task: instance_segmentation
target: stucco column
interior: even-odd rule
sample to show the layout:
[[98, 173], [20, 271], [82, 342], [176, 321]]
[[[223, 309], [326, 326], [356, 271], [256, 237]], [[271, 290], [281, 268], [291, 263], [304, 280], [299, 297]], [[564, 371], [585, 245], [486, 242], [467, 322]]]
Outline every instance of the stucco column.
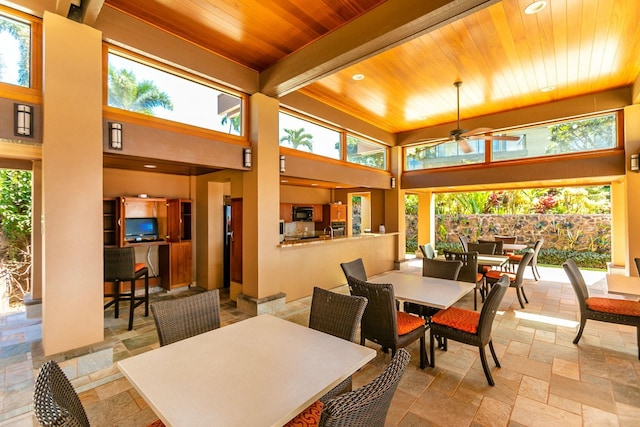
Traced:
[[103, 306], [102, 163], [102, 39], [99, 31], [46, 11], [43, 19], [44, 59], [43, 109], [44, 115], [42, 178], [43, 186], [43, 321], [42, 329], [44, 352], [49, 355], [93, 344], [103, 340]]
[[435, 250], [435, 217], [435, 211], [432, 204], [433, 196], [433, 192], [427, 191], [429, 192], [423, 192], [417, 193], [418, 199], [418, 244], [422, 245], [427, 243], [431, 243]]
[[626, 235], [622, 237], [626, 239], [627, 248], [626, 257], [626, 265], [631, 275], [635, 276], [639, 275], [634, 265], [634, 257], [640, 257], [640, 228], [636, 226], [640, 221], [640, 172], [634, 172], [629, 170], [630, 155], [640, 153], [640, 104], [635, 104], [624, 108], [625, 131], [626, 179], [626, 220], [625, 225], [635, 225], [633, 226], [627, 226]]
[[[398, 245], [396, 251], [396, 260], [404, 260], [406, 252], [406, 234], [405, 211], [405, 201], [404, 197], [405, 193], [401, 188], [402, 156], [402, 147], [391, 147], [389, 159], [392, 176], [396, 178], [396, 183], [395, 188], [385, 191], [385, 228], [387, 232], [398, 231]], [[378, 230], [371, 230], [375, 233]]]
[[287, 272], [280, 269], [279, 226], [279, 195], [280, 183], [279, 160], [279, 101], [258, 93], [251, 96], [250, 122], [252, 150], [252, 170], [243, 174], [243, 277], [242, 294], [238, 294], [238, 307], [243, 311], [257, 314], [273, 311], [284, 305], [284, 295], [280, 291], [279, 277]]

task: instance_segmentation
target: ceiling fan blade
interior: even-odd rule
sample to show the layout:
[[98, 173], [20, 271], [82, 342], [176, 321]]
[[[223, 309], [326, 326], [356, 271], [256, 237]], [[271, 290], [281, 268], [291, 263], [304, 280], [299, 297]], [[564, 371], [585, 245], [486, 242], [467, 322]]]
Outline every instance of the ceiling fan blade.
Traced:
[[476, 128], [469, 131], [464, 132], [461, 136], [474, 136], [479, 134], [483, 134], [492, 132], [495, 129], [484, 127], [479, 127], [481, 128]]
[[459, 148], [465, 153], [467, 153], [467, 154], [473, 151], [471, 147], [467, 141], [464, 139], [462, 138], [457, 140]]

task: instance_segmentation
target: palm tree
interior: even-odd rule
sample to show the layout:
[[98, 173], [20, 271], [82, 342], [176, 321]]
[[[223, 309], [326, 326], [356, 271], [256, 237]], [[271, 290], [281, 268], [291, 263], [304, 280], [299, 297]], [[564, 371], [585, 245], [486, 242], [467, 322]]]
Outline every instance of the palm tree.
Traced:
[[134, 73], [125, 69], [119, 69], [109, 66], [108, 75], [109, 79], [108, 92], [108, 102], [110, 106], [144, 114], [153, 115], [153, 108], [160, 107], [173, 111], [173, 105], [169, 95], [157, 88], [153, 81], [146, 80], [138, 82]]
[[298, 149], [299, 145], [308, 148], [309, 152], [313, 152], [313, 135], [306, 133], [304, 128], [296, 129], [283, 129], [286, 135], [280, 138], [280, 143], [289, 143], [294, 149]]

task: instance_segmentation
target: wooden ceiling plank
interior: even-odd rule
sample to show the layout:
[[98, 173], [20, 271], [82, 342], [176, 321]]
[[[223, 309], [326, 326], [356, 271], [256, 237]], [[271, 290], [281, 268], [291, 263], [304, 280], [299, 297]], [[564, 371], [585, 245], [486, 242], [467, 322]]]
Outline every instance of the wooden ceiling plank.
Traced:
[[471, 0], [463, 2], [448, 0], [441, 0], [426, 2], [419, 0], [389, 0], [356, 19], [308, 45], [285, 58], [260, 74], [260, 90], [267, 95], [278, 97], [297, 89], [359, 61], [417, 37], [454, 19], [480, 9], [496, 2], [498, 0]]

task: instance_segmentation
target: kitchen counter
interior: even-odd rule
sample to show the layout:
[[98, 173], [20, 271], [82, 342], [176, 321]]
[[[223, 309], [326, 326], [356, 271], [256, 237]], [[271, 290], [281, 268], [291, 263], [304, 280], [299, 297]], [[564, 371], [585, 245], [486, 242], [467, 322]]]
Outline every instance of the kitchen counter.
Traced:
[[320, 244], [327, 244], [351, 241], [362, 239], [367, 239], [384, 236], [395, 235], [400, 234], [396, 232], [383, 233], [385, 234], [375, 233], [363, 233], [358, 235], [330, 237], [322, 235], [315, 236], [293, 237], [285, 237], [285, 241], [279, 244], [278, 246], [283, 248], [304, 246]]

